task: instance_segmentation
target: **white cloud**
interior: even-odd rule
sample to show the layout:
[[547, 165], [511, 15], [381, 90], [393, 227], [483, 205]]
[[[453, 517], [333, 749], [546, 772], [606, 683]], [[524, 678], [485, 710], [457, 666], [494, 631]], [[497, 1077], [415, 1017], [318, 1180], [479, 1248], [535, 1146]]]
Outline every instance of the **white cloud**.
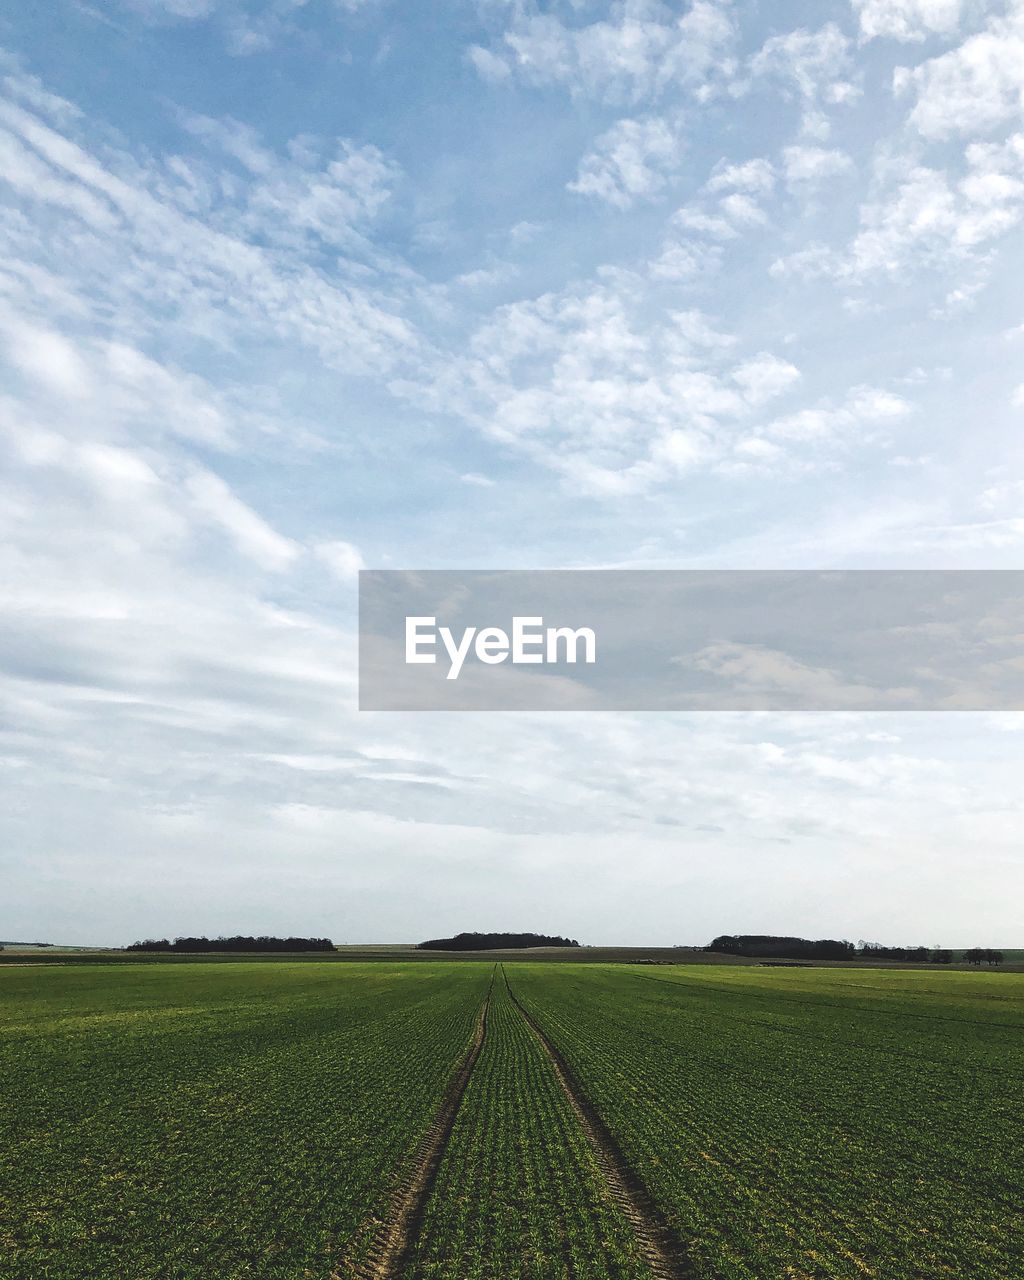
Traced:
[[[737, 434], [730, 451], [715, 466], [724, 475], [766, 474], [791, 478], [813, 475], [825, 470], [834, 472], [844, 458], [856, 452], [870, 455], [891, 445], [894, 428], [902, 425], [914, 413], [916, 405], [892, 393], [878, 388], [854, 387], [838, 404], [830, 398], [760, 424], [747, 434]], [[818, 557], [825, 544], [811, 540], [804, 549], [802, 559]], [[845, 532], [852, 540], [855, 532], [847, 528]]]
[[603, 200], [620, 209], [627, 209], [638, 200], [649, 200], [657, 197], [676, 168], [680, 150], [680, 141], [669, 121], [657, 117], [621, 120], [597, 139], [592, 150], [582, 159], [576, 179], [567, 186], [569, 190]]
[[76, 450], [76, 459], [83, 472], [115, 488], [157, 486], [160, 482], [159, 478], [148, 462], [129, 450], [99, 443], [86, 443]]
[[768, 353], [763, 353], [744, 362], [733, 371], [732, 378], [743, 390], [745, 396], [751, 404], [761, 405], [790, 389], [800, 378], [800, 371], [792, 364]]
[[[351, 248], [359, 244], [358, 229], [373, 219], [389, 199], [399, 171], [376, 147], [340, 139], [328, 148], [317, 138], [307, 136], [292, 140], [287, 160], [265, 149], [254, 129], [230, 118], [216, 119], [188, 113], [179, 114], [183, 127], [213, 150], [239, 162], [250, 177], [243, 190], [244, 208], [233, 213], [233, 223], [268, 239], [294, 244], [298, 230], [325, 244]], [[197, 187], [213, 188], [216, 181], [199, 166], [179, 162], [178, 173]]]
[[734, 239], [738, 233], [736, 228], [728, 218], [719, 213], [710, 213], [698, 207], [686, 206], [677, 211], [672, 220], [675, 226], [704, 235], [716, 240], [724, 241]]
[[651, 319], [646, 313], [642, 280], [618, 280], [613, 284], [579, 286], [500, 308], [472, 337], [469, 356], [440, 370], [428, 393], [418, 382], [397, 388], [416, 402], [453, 410], [492, 439], [562, 476], [570, 488], [597, 496], [644, 492], [681, 474], [714, 464], [738, 425], [759, 404], [787, 388], [799, 376], [794, 367], [765, 352], [752, 357], [734, 356], [735, 338], [718, 330], [699, 310], [677, 311]]
[[849, 103], [859, 95], [860, 90], [850, 76], [852, 66], [850, 41], [835, 23], [828, 23], [817, 31], [801, 29], [770, 37], [749, 62], [750, 75], [756, 80], [774, 81], [782, 86], [784, 92], [795, 94], [803, 106], [802, 129], [807, 135], [818, 137], [827, 136], [830, 127], [824, 113], [824, 107]]
[[326, 244], [344, 244], [347, 236], [338, 234], [340, 229], [372, 219], [388, 199], [397, 171], [375, 146], [358, 146], [343, 138], [337, 145], [332, 157], [317, 168], [295, 167], [275, 174], [253, 193], [251, 207], [262, 223], [266, 215], [275, 227], [289, 221], [311, 232]]
[[301, 546], [277, 532], [250, 507], [240, 500], [220, 477], [209, 471], [197, 469], [186, 480], [185, 487], [198, 513], [223, 530], [232, 540], [240, 552], [265, 569], [279, 571], [288, 568], [301, 552]]
[[717, 76], [730, 73], [728, 53], [734, 38], [733, 22], [726, 5], [706, 0], [697, 0], [678, 18], [660, 0], [620, 0], [612, 5], [609, 18], [573, 28], [553, 14], [540, 12], [537, 5], [528, 0], [515, 7], [513, 24], [491, 50], [476, 46], [467, 55], [482, 76], [494, 82], [514, 74], [530, 83], [563, 85], [573, 94], [616, 103], [635, 103], [656, 98], [666, 90], [683, 87], [701, 91]]
[[719, 264], [719, 250], [716, 245], [709, 247], [696, 241], [678, 240], [668, 240], [664, 244], [659, 255], [648, 263], [648, 271], [653, 279], [679, 282], [692, 280], [703, 274], [716, 269]]
[[710, 193], [733, 191], [745, 192], [752, 195], [765, 195], [770, 193], [774, 187], [775, 177], [773, 168], [770, 162], [763, 158], [756, 158], [749, 161], [740, 163], [732, 163], [722, 160], [715, 168], [704, 189]]
[[27, 380], [41, 401], [37, 411], [43, 416], [58, 408], [64, 416], [71, 412], [77, 430], [110, 436], [159, 438], [163, 433], [215, 447], [231, 447], [233, 410], [221, 395], [199, 377], [159, 363], [125, 343], [85, 337], [76, 340], [68, 334], [40, 326], [21, 312], [0, 307], [0, 351]]
[[786, 183], [791, 188], [806, 188], [818, 185], [830, 178], [849, 172], [853, 166], [850, 157], [840, 150], [801, 145], [794, 145], [783, 148], [783, 163]]
[[862, 213], [862, 228], [851, 245], [849, 270], [854, 274], [878, 271], [894, 272], [900, 269], [910, 254], [923, 255], [927, 259], [959, 258], [1019, 223], [1024, 208], [1024, 186], [1020, 180], [1024, 163], [1024, 135], [1018, 135], [1003, 146], [974, 144], [966, 151], [967, 173], [955, 187], [943, 172], [922, 167], [915, 168], [888, 199], [866, 206]]
[[760, 226], [767, 220], [767, 216], [762, 208], [748, 196], [739, 192], [734, 192], [722, 198], [719, 207], [721, 211], [731, 223], [743, 226]]
[[775, 173], [770, 163], [761, 157], [744, 163], [719, 162], [702, 189], [703, 199], [678, 210], [673, 218], [673, 225], [719, 241], [733, 240], [744, 231], [765, 225], [768, 216], [756, 197], [767, 199], [775, 188]]
[[457, 286], [469, 289], [481, 289], [494, 287], [509, 282], [516, 275], [516, 269], [509, 263], [500, 263], [493, 266], [477, 268], [457, 276], [452, 283]]
[[956, 48], [913, 68], [898, 68], [894, 74], [894, 87], [897, 92], [914, 91], [916, 99], [909, 120], [926, 138], [943, 138], [959, 134], [987, 131], [1019, 116], [1024, 105], [1024, 7], [1015, 3], [1008, 17], [995, 17], [984, 30], [971, 36]]
[[469, 60], [483, 79], [495, 83], [510, 79], [512, 68], [506, 60], [487, 49], [479, 46], [472, 46], [468, 51], [467, 56]]
[[181, 111], [177, 115], [182, 127], [211, 147], [220, 151], [236, 160], [252, 174], [261, 175], [270, 173], [274, 166], [274, 157], [263, 145], [257, 133], [252, 127], [229, 117], [218, 119], [191, 112]]
[[[917, 164], [901, 175], [891, 189], [864, 204], [860, 211], [860, 228], [845, 250], [833, 250], [816, 243], [773, 265], [773, 274], [830, 275], [852, 284], [862, 284], [874, 278], [891, 277], [918, 270], [987, 272], [986, 254], [990, 245], [1024, 220], [1024, 134], [1015, 134], [1003, 143], [972, 143], [964, 152], [965, 169], [959, 180], [944, 171]], [[985, 274], [959, 282], [946, 302], [969, 301], [985, 284]]]
[[957, 223], [955, 197], [945, 173], [922, 166], [912, 170], [889, 197], [865, 205], [861, 212], [861, 229], [851, 245], [850, 270], [857, 274], [879, 271], [894, 273], [901, 269], [910, 250], [945, 252], [955, 236]]
[[[1019, 509], [1024, 499], [1024, 480], [1009, 480], [990, 486], [979, 495], [978, 502], [980, 507], [987, 512], [1008, 508]], [[1018, 387], [1013, 397], [1013, 403], [1024, 408], [1024, 385]]]
[[62, 334], [19, 321], [9, 322], [6, 335], [10, 344], [8, 356], [15, 367], [46, 388], [69, 400], [90, 395], [94, 385], [90, 370], [75, 346]]
[[367, 566], [359, 549], [350, 542], [338, 540], [318, 542], [313, 549], [314, 554], [339, 581], [349, 583], [356, 579], [360, 570]]
[[519, 246], [528, 244], [537, 239], [543, 229], [542, 225], [528, 220], [522, 220], [514, 225], [508, 232], [508, 239], [514, 245]]
[[[153, 316], [160, 306], [182, 318], [192, 332], [223, 344], [233, 335], [289, 336], [338, 366], [364, 369], [386, 367], [415, 345], [415, 336], [388, 293], [403, 279], [367, 253], [359, 225], [374, 213], [384, 198], [382, 180], [391, 170], [373, 149], [356, 150], [345, 143], [325, 165], [297, 150], [302, 159], [272, 160], [268, 171], [229, 183], [197, 162], [155, 163], [115, 150], [95, 155], [60, 129], [10, 101], [0, 102], [1, 180], [34, 217], [6, 223], [0, 244], [8, 261], [30, 262], [56, 275], [100, 312], [118, 315], [125, 327], [143, 335], [154, 328]], [[309, 237], [350, 249], [348, 280], [327, 276], [315, 244], [307, 257], [304, 244]]]
[[[755, 425], [752, 430], [736, 433], [729, 451], [715, 463], [716, 470], [724, 475], [772, 474], [792, 477], [815, 474], [823, 469], [834, 470], [839, 460], [855, 451], [876, 450], [890, 445], [893, 428], [901, 425], [915, 412], [915, 404], [882, 388], [859, 386], [850, 389], [839, 403], [830, 398]], [[767, 392], [779, 395], [795, 386], [800, 374], [790, 366], [773, 371], [770, 366], [766, 372]], [[810, 549], [812, 557], [821, 549], [813, 545]], [[750, 395], [751, 402], [757, 404], [756, 394]], [[755, 378], [753, 388], [755, 394], [759, 384]]]
[[699, 310], [691, 309], [686, 311], [672, 311], [666, 316], [665, 347], [675, 362], [685, 365], [692, 364], [699, 353], [710, 352], [723, 353], [735, 346], [736, 338], [715, 328], [706, 315]]
[[806, 409], [771, 421], [762, 429], [763, 435], [777, 441], [827, 441], [845, 437], [866, 426], [880, 426], [901, 421], [912, 413], [913, 405], [902, 397], [878, 388], [860, 387], [850, 392], [841, 406], [833, 407], [826, 404]]
[[969, 0], [851, 0], [858, 18], [862, 36], [868, 40], [877, 37], [889, 37], [902, 41], [919, 41], [932, 34], [950, 34], [957, 30], [963, 13], [968, 6]]

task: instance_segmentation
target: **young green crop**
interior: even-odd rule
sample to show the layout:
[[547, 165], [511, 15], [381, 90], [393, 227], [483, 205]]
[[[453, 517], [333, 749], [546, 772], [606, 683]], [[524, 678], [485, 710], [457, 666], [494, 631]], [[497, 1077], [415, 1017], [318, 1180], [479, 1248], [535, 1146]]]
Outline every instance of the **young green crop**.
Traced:
[[[10, 968], [0, 972], [0, 1272], [3, 1280], [324, 1280], [394, 1207], [393, 1189], [467, 1055], [493, 966], [476, 962], [305, 962]], [[558, 1048], [627, 1162], [687, 1247], [694, 1280], [942, 1280], [1018, 1280], [1024, 1273], [1024, 1182], [1018, 1152], [1024, 1116], [1024, 975], [684, 966], [652, 970], [606, 966], [508, 964], [512, 987]], [[650, 1280], [632, 1229], [609, 1196], [585, 1134], [543, 1049], [497, 981], [486, 1037], [455, 1119], [401, 1280]]]
[[293, 1280], [330, 1275], [350, 1238], [372, 1214], [385, 1212], [396, 1168], [429, 1124], [456, 1064], [466, 1053], [491, 966], [299, 963], [23, 969], [0, 972], [0, 1276], [5, 1280]]
[[426, 1210], [417, 1246], [402, 1280], [594, 1280], [653, 1280], [628, 1223], [609, 1195], [586, 1138], [545, 1053], [510, 999], [500, 975], [494, 984], [483, 1048], [464, 1096]]
[[1018, 1152], [1024, 1113], [1024, 980], [1018, 975], [902, 973], [870, 971], [675, 968], [655, 973], [594, 968], [558, 970], [526, 965], [511, 972], [514, 986], [565, 1056], [634, 1168], [686, 1243], [696, 1277], [740, 1279], [878, 1276], [879, 1280], [1017, 1280], [1024, 1272], [1024, 1180]]

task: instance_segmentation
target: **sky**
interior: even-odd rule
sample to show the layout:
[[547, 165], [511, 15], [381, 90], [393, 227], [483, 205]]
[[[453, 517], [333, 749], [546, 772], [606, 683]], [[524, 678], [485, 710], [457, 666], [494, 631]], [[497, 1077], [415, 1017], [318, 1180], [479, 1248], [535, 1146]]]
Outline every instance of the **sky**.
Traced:
[[465, 929], [532, 929], [601, 944], [699, 944], [722, 932], [773, 932], [940, 945], [1022, 945], [1022, 717], [1012, 714], [359, 713], [356, 700], [356, 582], [359, 569], [1021, 568], [1024, 543], [1024, 2], [857, 0], [784, 4], [578, 0], [58, 0], [0, 7], [0, 485], [0, 758], [0, 938], [104, 945], [178, 933], [303, 933], [345, 942], [412, 941]]

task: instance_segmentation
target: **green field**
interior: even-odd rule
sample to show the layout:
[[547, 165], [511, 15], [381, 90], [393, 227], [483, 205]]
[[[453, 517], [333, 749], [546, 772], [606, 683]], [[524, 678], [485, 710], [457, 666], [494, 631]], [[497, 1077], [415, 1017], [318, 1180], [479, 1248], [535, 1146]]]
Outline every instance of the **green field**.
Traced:
[[1019, 1280], [1024, 1274], [1024, 976], [1014, 973], [678, 965], [670, 967], [437, 961], [345, 963], [305, 961], [15, 967], [0, 969], [0, 1276], [5, 1280], [210, 1280], [249, 1277], [301, 1280], [770, 1280], [875, 1276], [882, 1280]]

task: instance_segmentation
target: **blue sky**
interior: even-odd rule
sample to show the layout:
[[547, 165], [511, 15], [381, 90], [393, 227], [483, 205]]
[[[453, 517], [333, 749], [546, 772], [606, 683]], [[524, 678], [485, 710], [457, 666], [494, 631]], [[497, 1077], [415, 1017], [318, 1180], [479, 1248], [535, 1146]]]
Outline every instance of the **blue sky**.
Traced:
[[810, 5], [474, 2], [426, 5], [384, 0], [65, 0], [0, 17], [3, 93], [0, 109], [0, 358], [3, 362], [4, 722], [6, 935], [123, 942], [143, 932], [297, 930], [353, 941], [435, 935], [451, 927], [538, 928], [597, 941], [698, 941], [725, 930], [816, 932], [895, 941], [1014, 944], [1020, 890], [1019, 718], [1003, 716], [372, 716], [354, 711], [355, 572], [372, 567], [1018, 567], [1024, 538], [1022, 228], [1024, 220], [1024, 7], [976, 0], [866, 0]]

